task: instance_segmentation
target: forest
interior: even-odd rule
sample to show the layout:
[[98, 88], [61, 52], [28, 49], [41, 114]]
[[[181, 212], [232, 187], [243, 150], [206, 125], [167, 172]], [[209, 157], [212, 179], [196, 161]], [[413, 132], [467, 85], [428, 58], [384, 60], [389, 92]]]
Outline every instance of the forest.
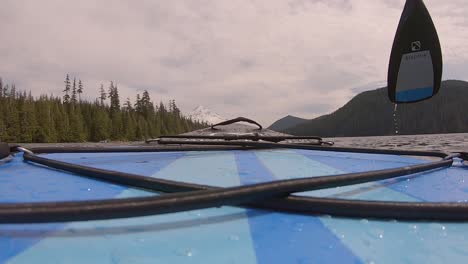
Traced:
[[95, 92], [99, 96], [93, 101], [83, 99], [84, 91], [89, 92], [81, 80], [67, 75], [64, 82], [63, 96], [45, 95], [33, 96], [31, 91], [18, 90], [15, 84], [6, 84], [0, 77], [0, 142], [17, 143], [88, 142], [113, 141], [137, 141], [169, 134], [177, 134], [194, 130], [207, 126], [207, 124], [196, 122], [184, 116], [176, 104], [175, 100], [170, 100], [168, 104], [161, 102], [155, 103], [151, 100], [149, 92], [145, 90], [141, 95], [137, 94], [133, 104], [129, 97], [121, 104], [117, 84], [112, 81], [106, 87], [102, 84]]

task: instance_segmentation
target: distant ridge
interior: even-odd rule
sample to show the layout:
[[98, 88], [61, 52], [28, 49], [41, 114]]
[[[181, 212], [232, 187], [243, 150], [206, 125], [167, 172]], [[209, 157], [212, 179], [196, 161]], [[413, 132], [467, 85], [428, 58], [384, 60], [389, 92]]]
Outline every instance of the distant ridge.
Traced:
[[333, 113], [316, 118], [285, 129], [281, 129], [278, 131], [295, 135], [314, 135], [326, 137], [394, 135], [397, 127], [399, 134], [426, 134], [449, 133], [463, 133], [468, 132], [468, 82], [453, 80], [443, 82], [439, 94], [429, 100], [418, 103], [398, 105], [396, 120], [396, 128], [393, 113], [394, 105], [389, 101], [386, 88], [381, 88], [376, 90], [364, 92], [356, 96], [345, 105]]
[[291, 128], [307, 121], [309, 120], [307, 119], [305, 119], [289, 115], [287, 116], [282, 118], [273, 123], [269, 128], [270, 129], [276, 131], [283, 131], [287, 129]]

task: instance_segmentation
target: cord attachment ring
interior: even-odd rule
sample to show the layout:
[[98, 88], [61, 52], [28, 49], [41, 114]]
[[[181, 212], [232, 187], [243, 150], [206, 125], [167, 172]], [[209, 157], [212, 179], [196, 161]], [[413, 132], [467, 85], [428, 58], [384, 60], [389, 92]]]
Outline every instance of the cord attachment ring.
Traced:
[[18, 147], [20, 146], [16, 147], [16, 150], [20, 152], [26, 153], [32, 155], [34, 155], [34, 153], [30, 150], [23, 147]]

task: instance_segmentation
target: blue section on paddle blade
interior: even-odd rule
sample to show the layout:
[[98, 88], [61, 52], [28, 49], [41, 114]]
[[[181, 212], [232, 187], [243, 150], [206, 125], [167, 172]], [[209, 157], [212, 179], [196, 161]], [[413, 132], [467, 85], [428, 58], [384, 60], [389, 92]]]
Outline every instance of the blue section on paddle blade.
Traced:
[[[317, 217], [291, 214], [277, 213], [265, 211], [264, 214], [258, 215], [259, 210], [248, 210], [249, 223], [258, 263], [361, 263], [361, 260], [352, 253]], [[266, 182], [276, 180], [272, 174], [262, 163], [257, 157], [254, 152], [246, 151], [236, 151], [235, 154], [240, 179], [242, 184], [250, 184], [258, 182]]]
[[433, 94], [433, 87], [423, 87], [425, 88], [420, 88], [402, 91], [397, 91], [396, 96], [397, 102], [410, 102], [422, 100], [431, 97]]
[[[41, 166], [24, 162], [21, 154], [18, 154], [13, 161], [5, 166], [0, 166], [0, 201], [12, 203], [24, 202], [59, 201], [71, 201], [113, 198], [127, 189], [126, 187], [90, 179]], [[113, 154], [93, 153], [81, 154], [52, 154], [46, 156], [54, 159], [58, 159], [77, 164], [98, 165], [102, 168], [120, 171], [131, 171], [147, 175], [155, 173], [185, 154], [182, 153], [171, 153], [164, 155], [126, 153]], [[63, 229], [66, 225], [61, 223], [48, 224], [0, 225], [0, 263], [6, 262], [11, 258], [26, 250], [48, 236]], [[152, 193], [135, 190], [135, 196], [147, 195]], [[94, 164], [96, 158], [100, 164]], [[137, 162], [142, 162], [139, 166], [135, 166]]]

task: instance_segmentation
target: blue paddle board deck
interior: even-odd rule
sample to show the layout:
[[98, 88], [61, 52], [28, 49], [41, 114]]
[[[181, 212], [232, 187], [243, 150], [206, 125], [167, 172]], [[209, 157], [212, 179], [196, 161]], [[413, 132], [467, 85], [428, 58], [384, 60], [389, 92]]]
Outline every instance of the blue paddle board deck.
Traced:
[[[424, 222], [406, 222], [391, 220], [358, 219], [304, 215], [225, 206], [221, 207], [154, 216], [82, 222], [39, 224], [0, 224], [0, 263], [439, 263], [443, 262], [464, 263], [468, 262], [468, 223]], [[360, 154], [302, 150], [266, 150], [240, 151], [143, 153], [104, 153], [48, 154], [43, 156], [67, 162], [160, 178], [223, 187], [242, 185], [292, 178], [309, 177], [401, 167], [426, 162], [413, 158], [390, 155]], [[53, 201], [72, 201], [147, 196], [159, 194], [97, 181], [23, 161], [21, 154], [17, 154], [11, 163], [0, 165], [0, 203], [11, 203]], [[468, 168], [456, 163], [454, 167], [383, 181], [303, 193], [312, 196], [397, 201], [468, 202]]]

